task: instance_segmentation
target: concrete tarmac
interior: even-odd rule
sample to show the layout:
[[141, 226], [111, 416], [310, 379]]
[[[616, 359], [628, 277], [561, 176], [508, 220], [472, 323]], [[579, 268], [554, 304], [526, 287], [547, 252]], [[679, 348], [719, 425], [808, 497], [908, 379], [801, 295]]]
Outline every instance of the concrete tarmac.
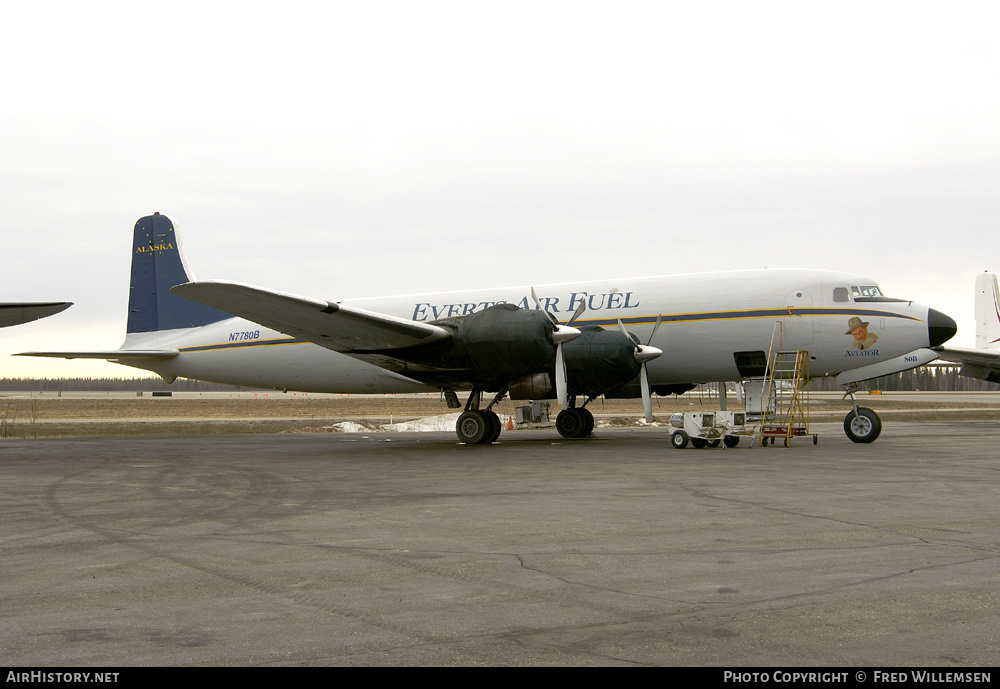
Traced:
[[666, 429], [601, 430], [589, 441], [564, 441], [552, 430], [508, 433], [495, 446], [460, 446], [452, 434], [305, 434], [0, 440], [0, 657], [7, 666], [284, 665], [644, 665], [961, 667], [996, 665], [1000, 659], [1000, 425], [990, 422], [934, 424], [888, 423], [875, 445], [851, 444], [837, 424], [815, 424], [821, 441], [797, 440], [789, 447], [673, 450]]

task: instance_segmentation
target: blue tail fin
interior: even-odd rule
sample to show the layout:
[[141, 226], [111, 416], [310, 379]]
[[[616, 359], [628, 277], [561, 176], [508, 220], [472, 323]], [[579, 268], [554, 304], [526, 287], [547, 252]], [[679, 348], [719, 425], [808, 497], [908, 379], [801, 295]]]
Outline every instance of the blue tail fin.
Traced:
[[168, 289], [178, 284], [189, 282], [186, 266], [180, 253], [172, 222], [165, 216], [156, 213], [137, 220], [134, 231], [127, 333], [140, 333], [200, 326], [226, 319], [232, 316], [223, 312], [173, 294]]

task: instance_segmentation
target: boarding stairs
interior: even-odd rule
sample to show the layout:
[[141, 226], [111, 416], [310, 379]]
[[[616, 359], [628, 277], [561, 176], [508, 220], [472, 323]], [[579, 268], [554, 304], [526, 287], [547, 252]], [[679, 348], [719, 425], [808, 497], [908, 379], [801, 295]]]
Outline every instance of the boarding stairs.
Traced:
[[[807, 387], [809, 376], [808, 368], [809, 356], [806, 350], [769, 352], [767, 373], [762, 389], [767, 405], [762, 402], [762, 406], [768, 413], [762, 415], [757, 433], [757, 439], [760, 447], [769, 441], [771, 445], [782, 438], [784, 446], [789, 447], [792, 438], [811, 435], [809, 428], [809, 397]], [[813, 435], [814, 445], [818, 440], [818, 436]]]

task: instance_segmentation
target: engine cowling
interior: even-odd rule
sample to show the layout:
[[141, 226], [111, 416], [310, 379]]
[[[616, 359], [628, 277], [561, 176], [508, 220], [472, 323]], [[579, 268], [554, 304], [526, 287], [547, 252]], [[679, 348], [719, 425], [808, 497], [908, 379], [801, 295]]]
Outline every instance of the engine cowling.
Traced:
[[[595, 397], [620, 388], [636, 378], [642, 365], [635, 358], [636, 343], [618, 330], [608, 330], [598, 326], [578, 326], [580, 335], [564, 345], [569, 394]], [[543, 373], [525, 376], [512, 382], [510, 386], [511, 399], [548, 399], [556, 396], [552, 373]]]
[[618, 330], [608, 330], [598, 326], [583, 326], [578, 328], [581, 332], [580, 336], [567, 344], [564, 350], [570, 392], [577, 395], [598, 396], [622, 386], [639, 374], [642, 365], [635, 358], [636, 343]]
[[477, 382], [489, 389], [497, 389], [531, 373], [545, 371], [555, 364], [555, 343], [553, 339], [553, 325], [543, 312], [523, 309], [511, 304], [498, 304], [466, 316], [458, 326], [458, 340], [471, 366], [476, 372]]

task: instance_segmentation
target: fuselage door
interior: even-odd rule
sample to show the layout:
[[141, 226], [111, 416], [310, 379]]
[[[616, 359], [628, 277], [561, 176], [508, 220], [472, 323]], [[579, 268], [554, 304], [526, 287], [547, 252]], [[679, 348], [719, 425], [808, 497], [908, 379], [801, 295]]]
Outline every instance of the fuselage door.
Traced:
[[780, 346], [784, 350], [808, 349], [808, 345], [812, 343], [814, 338], [814, 319], [812, 311], [813, 303], [812, 295], [806, 289], [797, 289], [786, 295], [783, 303], [788, 312], [782, 318], [782, 341]]

